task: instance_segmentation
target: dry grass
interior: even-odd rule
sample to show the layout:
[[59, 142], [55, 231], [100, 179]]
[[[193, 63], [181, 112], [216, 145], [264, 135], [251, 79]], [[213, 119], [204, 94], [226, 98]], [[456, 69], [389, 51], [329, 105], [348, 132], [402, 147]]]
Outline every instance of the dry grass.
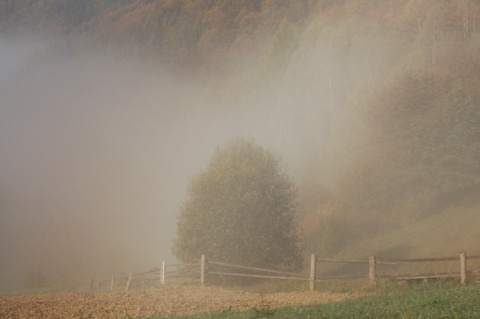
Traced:
[[301, 291], [293, 292], [259, 293], [240, 291], [234, 291], [215, 287], [167, 286], [162, 288], [127, 293], [115, 293], [101, 294], [79, 293], [51, 294], [24, 296], [0, 296], [0, 318], [124, 318], [128, 315], [134, 317], [169, 316], [177, 314], [188, 314], [220, 311], [225, 310], [240, 311], [255, 308], [275, 308], [287, 306], [317, 303], [327, 303], [348, 298], [356, 294]]

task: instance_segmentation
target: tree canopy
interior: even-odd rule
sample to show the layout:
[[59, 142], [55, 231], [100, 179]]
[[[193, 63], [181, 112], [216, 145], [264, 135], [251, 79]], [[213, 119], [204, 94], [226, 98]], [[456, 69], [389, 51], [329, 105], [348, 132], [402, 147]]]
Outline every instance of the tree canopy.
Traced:
[[302, 260], [299, 247], [299, 239], [295, 220], [296, 206], [296, 188], [288, 176], [282, 169], [280, 158], [250, 140], [234, 139], [223, 148], [217, 148], [206, 169], [191, 181], [188, 190], [188, 197], [181, 209], [177, 224], [177, 235], [173, 249], [174, 254], [181, 260], [186, 262], [198, 259], [202, 253], [210, 258], [220, 261], [255, 266], [295, 269], [300, 268]]

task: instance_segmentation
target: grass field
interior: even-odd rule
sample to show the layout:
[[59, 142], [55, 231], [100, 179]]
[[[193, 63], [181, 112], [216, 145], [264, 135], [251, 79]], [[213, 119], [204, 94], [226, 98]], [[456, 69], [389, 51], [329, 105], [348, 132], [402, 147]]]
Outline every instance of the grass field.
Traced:
[[236, 312], [226, 311], [188, 316], [168, 317], [159, 317], [159, 319], [165, 318], [186, 319], [218, 319], [222, 318], [243, 319], [277, 318], [286, 319], [324, 319], [328, 318], [363, 319], [370, 319], [377, 318], [381, 319], [396, 318], [406, 319], [421, 318], [430, 318], [434, 319], [445, 318], [480, 318], [480, 285], [471, 285], [464, 287], [459, 286], [451, 282], [440, 282], [436, 283], [412, 284], [386, 284], [376, 288], [372, 294], [357, 298], [325, 304], [287, 307], [278, 309], [271, 309], [267, 307], [257, 307], [245, 312]]

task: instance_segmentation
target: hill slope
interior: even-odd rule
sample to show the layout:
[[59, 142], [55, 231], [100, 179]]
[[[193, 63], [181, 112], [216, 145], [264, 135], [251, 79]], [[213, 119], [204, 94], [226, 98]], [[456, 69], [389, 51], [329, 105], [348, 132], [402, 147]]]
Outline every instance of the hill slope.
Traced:
[[[28, 34], [47, 35], [55, 39], [53, 46], [75, 54], [105, 49], [143, 61], [161, 64], [189, 79], [200, 79], [196, 108], [215, 109], [219, 114], [257, 120], [251, 126], [251, 131], [265, 130], [268, 142], [289, 160], [299, 188], [299, 219], [305, 230], [306, 253], [315, 252], [322, 256], [343, 255], [349, 258], [374, 252], [406, 256], [448, 254], [453, 250], [474, 250], [480, 224], [478, 207], [480, 187], [480, 6], [476, 1], [464, 0], [437, 2], [422, 0], [271, 1], [267, 0], [225, 1], [219, 0], [169, 1], [133, 0], [1, 1], [0, 6], [0, 35], [5, 38]], [[474, 203], [468, 206], [462, 204], [468, 197]], [[182, 105], [186, 110], [195, 106]]]

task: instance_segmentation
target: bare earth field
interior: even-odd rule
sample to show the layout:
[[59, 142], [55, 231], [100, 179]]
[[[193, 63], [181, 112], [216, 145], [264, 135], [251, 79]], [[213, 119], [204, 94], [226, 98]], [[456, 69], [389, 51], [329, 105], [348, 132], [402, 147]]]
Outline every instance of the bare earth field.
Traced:
[[229, 290], [213, 287], [171, 286], [141, 291], [134, 291], [127, 293], [74, 293], [19, 296], [0, 296], [0, 318], [121, 318], [125, 318], [127, 314], [132, 317], [143, 316], [186, 314], [227, 310], [246, 310], [254, 307], [261, 308], [267, 307], [274, 308], [284, 306], [317, 303], [327, 303], [352, 297], [352, 295], [344, 294], [306, 291], [302, 292], [276, 293], [262, 294]]

